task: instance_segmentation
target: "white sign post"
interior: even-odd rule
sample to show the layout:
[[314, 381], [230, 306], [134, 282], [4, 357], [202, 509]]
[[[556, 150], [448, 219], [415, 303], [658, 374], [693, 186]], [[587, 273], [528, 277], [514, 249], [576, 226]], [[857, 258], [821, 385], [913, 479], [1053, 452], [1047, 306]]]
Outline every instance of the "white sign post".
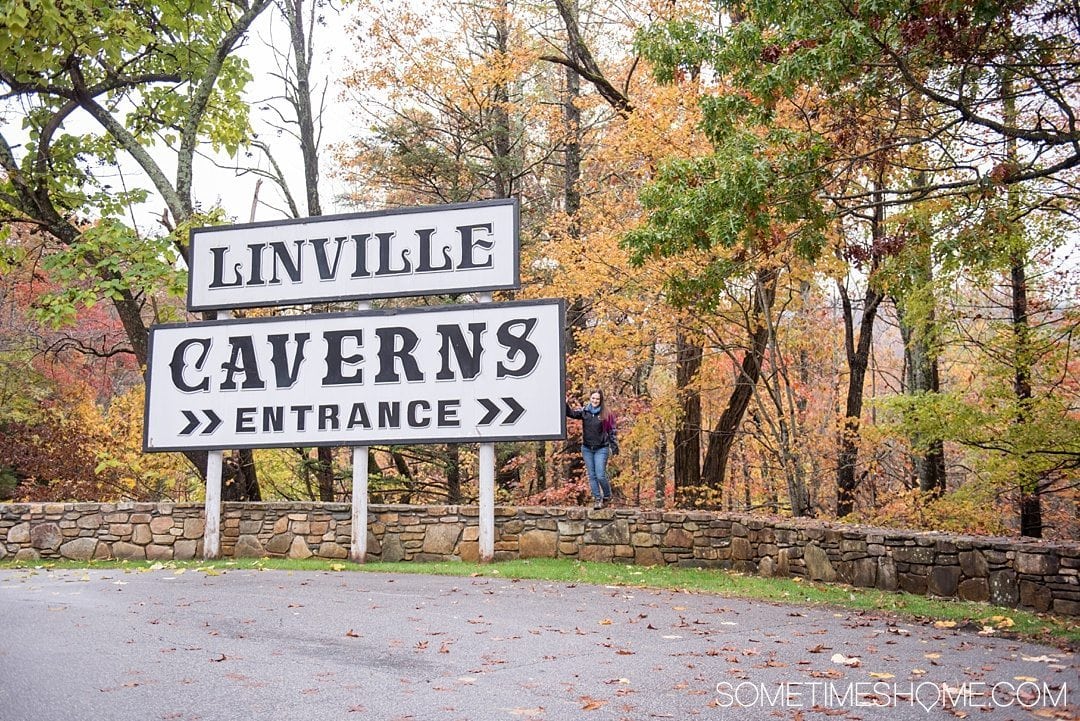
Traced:
[[[564, 305], [562, 301], [491, 303], [491, 290], [520, 288], [519, 209], [514, 199], [196, 229], [191, 232], [188, 309], [194, 311], [360, 300], [360, 312], [159, 325], [151, 329], [143, 444], [146, 452], [208, 448], [205, 554], [208, 559], [220, 554], [221, 449], [297, 446], [353, 446], [352, 560], [363, 563], [367, 545], [368, 448], [369, 444], [480, 442], [480, 559], [491, 562], [494, 555], [494, 441], [564, 439]], [[482, 305], [369, 311], [369, 299], [480, 292]]]

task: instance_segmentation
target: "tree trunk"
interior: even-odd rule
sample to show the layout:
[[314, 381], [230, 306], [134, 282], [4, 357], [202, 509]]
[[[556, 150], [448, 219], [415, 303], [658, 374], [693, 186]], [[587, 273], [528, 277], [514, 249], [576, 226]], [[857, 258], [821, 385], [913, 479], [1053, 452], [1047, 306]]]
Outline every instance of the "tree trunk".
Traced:
[[[582, 152], [581, 145], [581, 113], [576, 103], [581, 97], [580, 78], [575, 68], [566, 67], [564, 72], [565, 92], [563, 104], [564, 140], [563, 209], [568, 219], [568, 235], [575, 239], [581, 236], [578, 219], [581, 203], [579, 184], [581, 173]], [[586, 328], [587, 307], [583, 297], [575, 295], [568, 300], [565, 335], [567, 357], [577, 353], [577, 334]], [[585, 467], [578, 449], [579, 442], [568, 436], [563, 448], [563, 477], [568, 480]], [[576, 1], [570, 1], [567, 9], [576, 24], [577, 8]], [[568, 54], [572, 52], [572, 43], [568, 43]]]
[[[1016, 252], [1012, 259], [1010, 273], [1012, 324], [1015, 342], [1014, 361], [1014, 389], [1017, 405], [1016, 423], [1022, 425], [1028, 423], [1028, 410], [1032, 396], [1030, 360], [1030, 345], [1026, 272], [1026, 266], [1022, 255]], [[1025, 457], [1021, 457], [1019, 470], [1021, 535], [1041, 539], [1043, 529], [1039, 480], [1036, 474], [1031, 471]]]
[[[906, 371], [905, 378], [908, 394], [940, 393], [939, 366], [938, 357], [931, 349], [925, 338], [928, 329], [912, 327], [898, 305], [898, 313], [901, 335], [904, 345]], [[933, 439], [928, 442], [926, 453], [914, 454], [912, 460], [915, 480], [923, 493], [943, 493], [946, 487], [944, 445], [940, 439]], [[925, 326], [930, 327], [934, 320], [932, 310]], [[915, 292], [926, 292], [920, 288]]]
[[685, 500], [692, 505], [712, 505], [719, 502], [719, 495], [723, 487], [728, 462], [737, 434], [759, 378], [764, 354], [768, 346], [770, 327], [764, 316], [771, 311], [775, 297], [776, 285], [779, 273], [776, 269], [758, 270], [756, 275], [751, 316], [750, 343], [741, 363], [733, 391], [726, 407], [716, 425], [711, 432], [702, 470], [701, 493]]
[[[1025, 254], [1014, 240], [1014, 250], [1010, 258], [1010, 277], [1011, 319], [1014, 338], [1014, 376], [1013, 383], [1017, 406], [1015, 424], [1026, 425], [1032, 396], [1031, 377], [1031, 349]], [[1039, 478], [1030, 468], [1026, 456], [1021, 455], [1018, 481], [1020, 493], [1020, 526], [1021, 536], [1042, 538], [1043, 528]], [[1017, 112], [1011, 72], [1007, 69], [1002, 72], [1001, 85], [1001, 95], [1003, 99], [1003, 118], [1005, 122], [1015, 124]], [[1016, 190], [1010, 186], [1007, 192], [1007, 206], [1010, 223], [1018, 223], [1019, 198]], [[1017, 144], [1015, 138], [1006, 138], [1006, 155], [1010, 163], [1017, 163]]]
[[655, 447], [656, 471], [654, 479], [655, 495], [654, 505], [658, 508], [663, 508], [665, 504], [666, 488], [667, 439], [665, 433], [661, 431]]
[[329, 447], [319, 447], [317, 450], [317, 468], [316, 473], [318, 485], [320, 501], [327, 502], [333, 502], [335, 498], [333, 460], [333, 449]]
[[874, 323], [879, 305], [884, 296], [874, 288], [875, 274], [879, 259], [877, 251], [885, 237], [885, 207], [880, 176], [883, 171], [878, 168], [879, 179], [873, 195], [874, 202], [871, 226], [871, 258], [864, 296], [858, 338], [854, 337], [854, 312], [846, 288], [842, 282], [837, 283], [843, 306], [845, 349], [849, 373], [846, 409], [839, 429], [837, 473], [837, 518], [848, 515], [854, 511], [854, 495], [860, 480], [857, 474], [861, 416], [863, 407], [864, 383], [872, 347]]
[[861, 415], [863, 407], [865, 375], [868, 367], [876, 313], [883, 296], [868, 283], [864, 296], [862, 316], [860, 320], [858, 339], [854, 337], [854, 312], [846, 289], [842, 283], [838, 283], [843, 306], [844, 317], [846, 354], [849, 372], [846, 408], [839, 433], [837, 496], [836, 516], [843, 517], [854, 511], [854, 494], [860, 480], [857, 475]]
[[461, 504], [463, 500], [461, 484], [460, 451], [460, 444], [447, 444], [446, 450], [447, 454], [446, 472], [447, 492], [447, 503], [452, 505]]
[[680, 330], [676, 336], [676, 388], [681, 400], [681, 412], [674, 436], [674, 473], [675, 493], [679, 496], [681, 488], [691, 493], [701, 484], [701, 453], [700, 442], [702, 415], [700, 392], [692, 386], [700, 369], [703, 358], [703, 348], [700, 342], [693, 341]]

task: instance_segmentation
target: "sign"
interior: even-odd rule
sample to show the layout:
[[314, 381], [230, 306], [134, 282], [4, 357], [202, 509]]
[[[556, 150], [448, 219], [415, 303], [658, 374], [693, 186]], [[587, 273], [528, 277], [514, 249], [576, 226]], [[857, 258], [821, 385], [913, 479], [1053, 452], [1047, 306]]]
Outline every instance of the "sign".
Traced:
[[519, 288], [519, 213], [516, 199], [472, 203], [411, 208], [385, 212], [374, 212], [193, 229], [190, 234], [188, 310], [194, 311], [471, 292]]
[[544, 300], [414, 309], [387, 310], [160, 325], [151, 328], [143, 445], [146, 451], [307, 446], [323, 446], [559, 439], [565, 437], [564, 394], [564, 301]]

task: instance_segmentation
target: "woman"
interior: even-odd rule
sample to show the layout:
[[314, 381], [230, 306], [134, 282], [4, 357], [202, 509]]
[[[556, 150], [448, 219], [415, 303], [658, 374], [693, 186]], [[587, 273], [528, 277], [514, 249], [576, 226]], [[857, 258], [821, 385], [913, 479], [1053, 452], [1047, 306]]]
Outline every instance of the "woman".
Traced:
[[582, 453], [586, 468], [594, 501], [594, 509], [600, 509], [613, 498], [606, 472], [606, 465], [609, 455], [619, 453], [615, 417], [605, 406], [603, 392], [597, 389], [590, 394], [589, 403], [576, 410], [571, 408], [568, 398], [566, 402], [566, 416], [582, 421]]

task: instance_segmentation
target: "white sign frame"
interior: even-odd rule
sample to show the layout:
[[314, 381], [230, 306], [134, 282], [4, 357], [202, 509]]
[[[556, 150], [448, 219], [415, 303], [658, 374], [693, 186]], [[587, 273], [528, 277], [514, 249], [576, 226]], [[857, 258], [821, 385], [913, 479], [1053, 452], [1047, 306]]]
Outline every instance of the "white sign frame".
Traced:
[[514, 289], [520, 288], [519, 201], [515, 198], [253, 223], [191, 229], [189, 241], [188, 311], [202, 311], [306, 304]]
[[[565, 439], [565, 300], [557, 299], [212, 321], [159, 325], [151, 329], [146, 378], [144, 452], [221, 449], [549, 440]], [[381, 428], [384, 402], [388, 422], [396, 412], [398, 428]], [[337, 411], [322, 411], [336, 402]]]

